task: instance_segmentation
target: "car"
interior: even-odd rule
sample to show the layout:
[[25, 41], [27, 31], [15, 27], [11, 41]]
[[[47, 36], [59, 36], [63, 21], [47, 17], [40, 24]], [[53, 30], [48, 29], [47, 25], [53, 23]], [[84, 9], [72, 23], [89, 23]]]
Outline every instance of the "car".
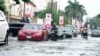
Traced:
[[18, 40], [28, 40], [26, 39], [38, 41], [44, 40], [47, 41], [48, 39], [48, 31], [46, 29], [45, 30], [41, 24], [29, 23], [28, 23], [24, 25], [22, 29], [19, 30], [18, 35]]
[[58, 29], [58, 35], [60, 39], [68, 38], [72, 38], [73, 34], [73, 31], [72, 33], [71, 28], [67, 27], [62, 27]]
[[64, 27], [70, 28], [73, 33], [73, 36], [76, 37], [78, 36], [78, 31], [76, 27], [72, 25], [68, 25]]
[[14, 37], [16, 37], [18, 34], [18, 32], [20, 29], [21, 28], [24, 26], [24, 23], [17, 23], [13, 22], [11, 23], [12, 22], [8, 23], [9, 25], [9, 34], [7, 35], [10, 35]]
[[3, 12], [0, 10], [0, 33], [1, 31], [0, 36], [0, 44], [8, 44], [8, 37], [9, 27], [5, 16]]
[[100, 29], [93, 29], [91, 32], [91, 36], [94, 37], [100, 37]]

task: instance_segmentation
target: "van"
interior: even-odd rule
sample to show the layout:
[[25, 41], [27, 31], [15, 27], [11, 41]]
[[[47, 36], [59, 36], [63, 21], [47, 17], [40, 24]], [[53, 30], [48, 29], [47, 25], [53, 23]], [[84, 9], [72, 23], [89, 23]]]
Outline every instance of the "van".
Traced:
[[0, 44], [8, 44], [8, 31], [9, 33], [8, 29], [9, 31], [9, 27], [5, 16], [3, 12], [0, 10]]

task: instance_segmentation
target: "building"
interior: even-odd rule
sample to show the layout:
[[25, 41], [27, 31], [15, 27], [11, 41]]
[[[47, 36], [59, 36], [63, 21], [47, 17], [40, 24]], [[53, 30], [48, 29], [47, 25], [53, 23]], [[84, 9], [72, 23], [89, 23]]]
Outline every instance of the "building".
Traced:
[[[25, 7], [26, 5], [30, 5], [30, 9], [29, 12], [30, 12], [30, 16], [29, 16], [30, 18], [34, 18], [34, 10], [36, 6], [33, 2], [31, 2], [27, 4], [26, 3], [24, 4], [24, 2], [22, 0], [20, 0], [20, 4], [16, 4], [15, 1], [12, 0], [5, 0], [5, 4], [7, 8], [7, 11], [8, 11], [8, 15], [7, 14], [8, 22], [19, 22], [22, 18], [24, 16], [25, 13], [24, 12], [25, 12], [25, 8], [27, 8]], [[25, 6], [24, 5], [25, 5]]]
[[57, 7], [58, 3], [57, 5], [58, 2], [55, 0], [51, 0], [50, 2], [49, 0], [48, 7], [49, 7], [53, 8], [51, 9], [57, 11], [58, 10]]

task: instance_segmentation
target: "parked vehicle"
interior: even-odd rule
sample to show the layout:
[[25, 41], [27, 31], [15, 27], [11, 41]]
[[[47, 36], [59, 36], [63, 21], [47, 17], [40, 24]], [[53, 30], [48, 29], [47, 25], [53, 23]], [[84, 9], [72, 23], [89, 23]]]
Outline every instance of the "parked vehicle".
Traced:
[[3, 12], [0, 10], [0, 33], [1, 31], [0, 36], [0, 44], [7, 44], [8, 42], [8, 36], [9, 28], [8, 24], [6, 20], [6, 18]]
[[57, 34], [59, 39], [63, 39], [63, 37], [64, 31], [63, 33], [64, 27], [58, 27], [58, 34]]
[[62, 39], [68, 38], [72, 38], [73, 34], [72, 30], [70, 29], [72, 28], [66, 27], [61, 27], [60, 29], [59, 27], [58, 34], [59, 38]]
[[27, 40], [27, 39], [40, 41], [41, 40], [48, 40], [48, 31], [45, 29], [43, 29], [42, 25], [38, 24], [33, 24], [27, 23], [29, 24], [25, 24], [23, 28], [20, 30], [19, 29], [18, 36], [18, 40]]
[[94, 37], [100, 37], [100, 29], [93, 29], [91, 32], [91, 36]]
[[65, 27], [70, 28], [71, 28], [72, 33], [73, 31], [73, 36], [76, 37], [78, 36], [78, 31], [76, 27], [72, 25], [68, 25]]
[[24, 26], [24, 23], [9, 23], [9, 35], [13, 36], [14, 37], [18, 35], [18, 32], [20, 29], [21, 28]]

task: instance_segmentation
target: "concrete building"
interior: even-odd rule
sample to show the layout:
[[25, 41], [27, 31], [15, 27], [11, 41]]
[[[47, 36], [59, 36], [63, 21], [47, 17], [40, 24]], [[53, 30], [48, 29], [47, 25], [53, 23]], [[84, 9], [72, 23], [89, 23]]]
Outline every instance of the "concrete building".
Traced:
[[[20, 4], [16, 4], [15, 1], [11, 0], [5, 0], [5, 4], [8, 12], [7, 19], [8, 17], [8, 22], [19, 22], [22, 18], [24, 14], [24, 8], [25, 10], [24, 6], [24, 2], [21, 0], [20, 0]], [[36, 6], [33, 2], [31, 2], [28, 4], [25, 3], [25, 5], [30, 5], [31, 7], [30, 14], [30, 18], [34, 18], [34, 10]]]
[[48, 7], [52, 7], [52, 10], [57, 10], [55, 11], [59, 10], [57, 8], [58, 3], [57, 0], [50, 0], [48, 4]]

